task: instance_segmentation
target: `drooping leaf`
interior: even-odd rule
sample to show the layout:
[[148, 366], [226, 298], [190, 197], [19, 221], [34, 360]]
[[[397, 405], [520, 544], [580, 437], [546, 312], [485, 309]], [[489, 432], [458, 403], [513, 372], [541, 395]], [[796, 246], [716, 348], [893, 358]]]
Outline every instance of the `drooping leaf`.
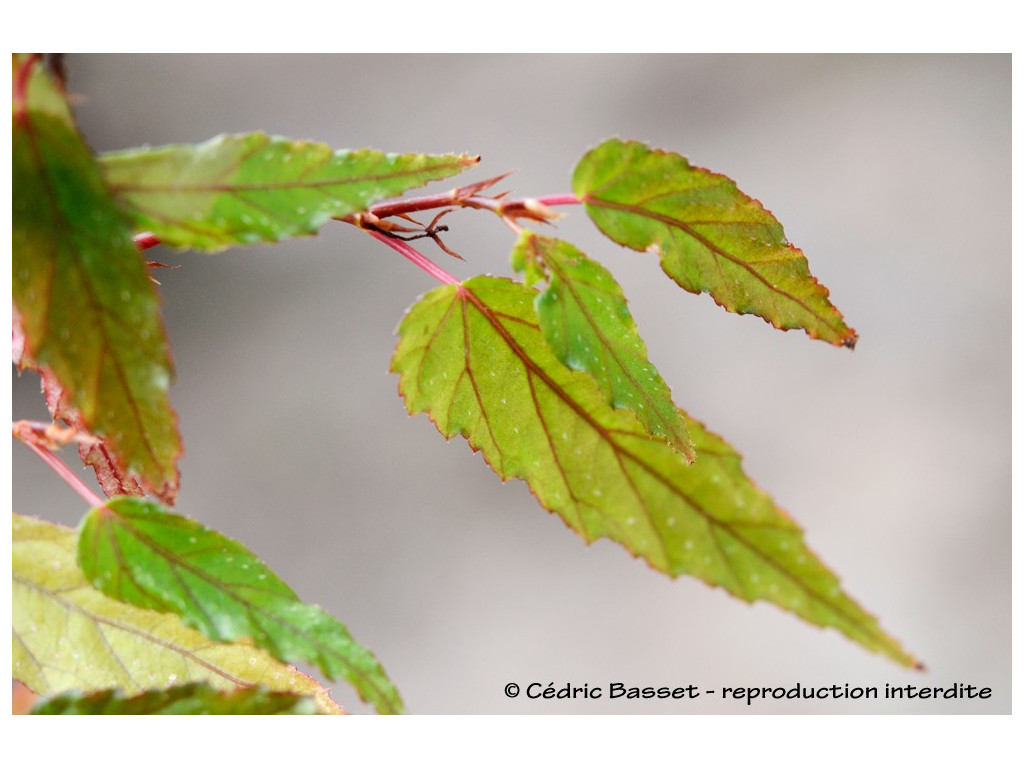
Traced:
[[47, 72], [31, 58], [15, 57], [13, 127], [13, 298], [24, 336], [23, 358], [32, 366], [52, 373], [65, 392], [69, 403], [87, 430], [104, 441], [120, 472], [138, 477], [147, 488], [172, 504], [178, 489], [177, 460], [182, 451], [175, 416], [169, 404], [168, 387], [173, 371], [161, 318], [159, 298], [130, 236], [130, 227], [108, 192], [92, 156], [77, 131], [64, 96]]
[[853, 348], [858, 336], [828, 299], [829, 291], [812, 276], [803, 253], [787, 241], [781, 225], [758, 201], [747, 196], [727, 177], [690, 165], [686, 158], [673, 153], [651, 149], [640, 143], [610, 139], [586, 154], [575, 168], [573, 190], [601, 231], [616, 242], [635, 250], [659, 253], [663, 270], [685, 290], [695, 293], [709, 292], [717, 304], [734, 313], [758, 315], [779, 329], [803, 328], [810, 337]]
[[237, 244], [272, 242], [316, 232], [329, 219], [363, 211], [371, 204], [433, 181], [453, 176], [476, 164], [480, 158], [466, 155], [389, 154], [373, 150], [334, 150], [324, 144], [255, 134], [222, 135], [199, 145], [175, 145], [105, 154], [101, 159], [106, 179], [138, 228], [154, 232], [165, 245], [213, 252]]
[[188, 682], [206, 682], [219, 689], [234, 689], [240, 686], [262, 685], [272, 690], [314, 696], [322, 712], [335, 714], [342, 713], [323, 687], [302, 673], [247, 643], [216, 644], [172, 615], [134, 607], [107, 597], [89, 585], [76, 563], [76, 531], [62, 526], [15, 514], [13, 518], [12, 562], [13, 566], [13, 677], [41, 695], [52, 695], [71, 690], [122, 689], [127, 695]]
[[742, 473], [737, 454], [695, 422], [687, 424], [698, 458], [691, 466], [663, 440], [652, 438], [631, 411], [610, 408], [590, 375], [572, 371], [558, 361], [542, 337], [533, 304], [536, 293], [519, 283], [479, 276], [461, 284], [441, 287], [420, 298], [402, 321], [392, 369], [400, 375], [399, 389], [411, 414], [426, 412], [445, 438], [463, 434], [501, 478], [524, 478], [542, 505], [555, 513], [588, 541], [608, 537], [668, 575], [691, 574], [742, 599], [769, 601], [815, 625], [834, 627], [853, 640], [906, 666], [915, 660], [879, 627], [877, 621], [843, 593], [836, 578], [804, 544], [801, 529]]
[[77, 437], [86, 438], [78, 442], [79, 454], [84, 464], [94, 469], [99, 484], [108, 497], [116, 495], [134, 495], [143, 496], [146, 492], [136, 476], [121, 468], [107, 442], [90, 434], [80, 414], [70, 403], [67, 393], [50, 370], [44, 367], [40, 368], [29, 361], [24, 353], [24, 339], [20, 324], [20, 319], [15, 311], [12, 327], [14, 347], [14, 361], [20, 369], [33, 368], [40, 371], [42, 390], [48, 408], [55, 423], [63, 422], [74, 430]]
[[375, 656], [353, 640], [346, 627], [317, 606], [303, 603], [268, 567], [241, 544], [182, 516], [169, 513], [153, 501], [120, 496], [89, 512], [81, 524], [78, 548], [80, 565], [87, 579], [106, 595], [140, 607], [173, 613], [214, 641], [227, 642], [248, 638], [282, 662], [312, 662], [330, 679], [346, 678], [363, 698], [384, 715], [402, 712], [402, 700]]
[[543, 236], [524, 230], [512, 253], [513, 268], [525, 272], [528, 285], [536, 275], [547, 275], [549, 285], [536, 298], [536, 307], [542, 333], [560, 361], [575, 370], [585, 370], [595, 378], [607, 402], [615, 407], [633, 411], [650, 434], [663, 436], [673, 448], [692, 462], [694, 449], [667, 385], [648, 358], [646, 346], [640, 337], [620, 286], [608, 271], [567, 242]]
[[120, 690], [112, 689], [86, 693], [68, 692], [41, 701], [33, 707], [31, 714], [38, 715], [306, 715], [319, 713], [314, 698], [290, 693], [274, 692], [261, 686], [233, 691], [223, 691], [202, 683], [191, 683], [162, 690], [151, 690], [130, 697]]

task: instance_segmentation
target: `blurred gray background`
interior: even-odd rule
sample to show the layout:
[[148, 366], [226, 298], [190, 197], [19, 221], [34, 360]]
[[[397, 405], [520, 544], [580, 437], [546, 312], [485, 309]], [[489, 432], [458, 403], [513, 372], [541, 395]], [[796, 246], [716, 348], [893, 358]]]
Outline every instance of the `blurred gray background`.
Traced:
[[[774, 211], [861, 339], [853, 354], [721, 309], [674, 286], [650, 256], [626, 251], [599, 236], [580, 209], [569, 209], [557, 232], [609, 266], [623, 285], [652, 356], [682, 406], [737, 446], [749, 474], [804, 526], [811, 547], [840, 575], [847, 590], [928, 665], [928, 673], [908, 672], [833, 633], [816, 629], [768, 605], [749, 606], [691, 579], [669, 580], [606, 541], [589, 546], [538, 505], [519, 480], [503, 485], [460, 438], [446, 444], [425, 416], [407, 417], [388, 365], [401, 312], [434, 284], [429, 276], [350, 226], [330, 225], [315, 239], [208, 255], [153, 250], [152, 258], [182, 266], [159, 274], [179, 377], [171, 392], [186, 445], [179, 511], [239, 539], [266, 560], [304, 599], [323, 605], [379, 656], [413, 713], [1005, 713], [1010, 711], [1010, 313], [1010, 56], [466, 55], [72, 55], [66, 61], [83, 131], [96, 151], [207, 139], [219, 133], [259, 130], [351, 148], [482, 154], [482, 167], [434, 190], [514, 170], [504, 187], [524, 196], [569, 192], [572, 168], [586, 149], [611, 135], [639, 139], [722, 173]], [[614, 680], [633, 685], [733, 686], [971, 684], [994, 689], [990, 700], [773, 702], [752, 706], [714, 698], [673, 702], [511, 700], [502, 693], [507, 682], [606, 685]], [[507, 274], [512, 235], [489, 215], [468, 211], [450, 215], [448, 244], [467, 258], [463, 265], [426, 244], [421, 249], [460, 278], [483, 272]], [[85, 511], [77, 497], [25, 450], [14, 447], [15, 510], [71, 524]], [[45, 416], [35, 375], [14, 379], [14, 417]], [[337, 683], [334, 698], [354, 712], [366, 711], [346, 684]]]

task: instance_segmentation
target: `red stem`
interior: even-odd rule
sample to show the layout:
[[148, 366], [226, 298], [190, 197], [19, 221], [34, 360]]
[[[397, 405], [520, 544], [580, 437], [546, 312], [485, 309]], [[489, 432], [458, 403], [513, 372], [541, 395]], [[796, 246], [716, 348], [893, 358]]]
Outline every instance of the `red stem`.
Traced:
[[472, 193], [481, 191], [504, 177], [498, 177], [467, 187], [457, 188], [446, 193], [381, 203], [372, 206], [365, 212], [338, 218], [356, 226], [398, 252], [444, 284], [460, 284], [458, 280], [400, 239], [389, 236], [379, 228], [385, 218], [452, 206], [494, 211], [514, 232], [520, 232], [517, 219], [524, 218], [547, 223], [558, 216], [548, 209], [552, 206], [581, 204], [576, 195], [566, 194], [506, 200], [499, 197], [486, 197]]
[[[503, 216], [510, 217], [538, 218], [531, 211], [539, 207], [580, 204], [580, 200], [573, 194], [554, 195], [539, 197], [511, 199], [507, 200], [477, 195], [460, 196], [457, 189], [446, 193], [398, 200], [370, 206], [368, 212], [381, 219], [393, 216], [452, 206], [490, 210]], [[345, 217], [345, 221], [353, 219], [358, 215]]]
[[362, 230], [372, 237], [387, 245], [418, 266], [433, 277], [443, 283], [448, 284], [458, 285], [460, 281], [432, 262], [404, 241], [389, 237], [382, 233], [371, 230]]
[[[368, 212], [381, 219], [399, 215], [451, 206], [466, 207], [493, 211], [505, 218], [537, 218], [535, 214], [531, 215], [530, 208], [538, 205], [544, 207], [581, 204], [576, 195], [566, 194], [506, 200], [480, 196], [458, 197], [458, 189], [446, 193], [381, 203], [369, 207]], [[149, 231], [135, 235], [134, 243], [141, 252], [161, 244], [159, 237]], [[354, 214], [342, 219], [354, 223], [359, 214]]]
[[[381, 203], [370, 207], [367, 212], [378, 219], [451, 206], [488, 210], [497, 214], [508, 224], [521, 217], [546, 222], [553, 218], [552, 214], [544, 210], [550, 206], [575, 205], [581, 202], [575, 195], [567, 194], [505, 200], [466, 193], [474, 189], [479, 190], [482, 185], [460, 188], [445, 193]], [[459, 284], [458, 280], [403, 241], [363, 226], [360, 219], [363, 213], [338, 218], [353, 224], [395, 250], [439, 281], [448, 284]], [[136, 247], [142, 252], [161, 243], [159, 238], [152, 233], [144, 232], [133, 237]], [[503, 177], [498, 177], [482, 184], [489, 184]]]
[[547, 206], [570, 205], [576, 205], [582, 203], [575, 195], [569, 194], [563, 194], [561, 195], [553, 195], [544, 197], [534, 198], [537, 202]]
[[101, 507], [105, 502], [92, 492], [78, 476], [49, 450], [32, 441], [23, 438], [22, 442], [32, 451], [92, 507]]

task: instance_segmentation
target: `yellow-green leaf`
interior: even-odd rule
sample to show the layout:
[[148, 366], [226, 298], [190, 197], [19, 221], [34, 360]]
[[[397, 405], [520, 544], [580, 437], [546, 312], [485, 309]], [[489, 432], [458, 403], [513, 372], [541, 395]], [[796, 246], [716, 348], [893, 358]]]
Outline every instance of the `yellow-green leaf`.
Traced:
[[152, 232], [166, 245], [213, 252], [233, 245], [276, 241], [314, 233], [329, 219], [363, 211], [373, 203], [433, 181], [453, 176], [475, 165], [480, 158], [467, 155], [390, 154], [372, 150], [334, 150], [324, 144], [257, 133], [219, 136], [199, 145], [175, 145], [105, 154], [101, 160], [106, 179], [138, 228]]
[[916, 661], [840, 588], [838, 580], [805, 545], [801, 529], [743, 474], [737, 453], [694, 421], [687, 423], [698, 458], [691, 466], [663, 440], [652, 437], [631, 411], [610, 408], [591, 375], [564, 367], [543, 339], [534, 308], [535, 291], [504, 279], [477, 277], [460, 284], [441, 287], [422, 297], [402, 321], [392, 369], [400, 375], [399, 389], [411, 414], [427, 412], [445, 438], [463, 434], [501, 478], [524, 478], [542, 505], [556, 514], [588, 541], [608, 537], [668, 575], [691, 574], [746, 601], [769, 601], [813, 624], [835, 628], [868, 649], [908, 666]]
[[346, 678], [363, 698], [383, 714], [401, 713], [402, 700], [377, 659], [353, 639], [345, 626], [317, 606], [303, 603], [280, 578], [241, 544], [190, 519], [169, 512], [153, 501], [126, 496], [114, 498], [87, 514], [80, 525], [78, 562], [88, 580], [106, 595], [140, 607], [173, 613], [214, 641], [227, 642], [248, 638], [283, 662], [313, 662], [331, 679]]
[[652, 251], [660, 255], [663, 270], [685, 290], [695, 293], [709, 292], [717, 304], [734, 313], [758, 315], [779, 329], [803, 329], [810, 337], [853, 348], [858, 336], [828, 299], [829, 291], [815, 279], [802, 252], [787, 241], [781, 224], [760, 202], [745, 195], [730, 178], [692, 165], [678, 154], [650, 148], [638, 142], [610, 139], [584, 155], [574, 173], [573, 188], [595, 224], [612, 240], [637, 251]]
[[585, 370], [595, 378], [607, 402], [615, 407], [633, 411], [650, 434], [663, 437], [690, 462], [694, 457], [694, 448], [667, 385], [648, 358], [646, 346], [639, 334], [620, 286], [608, 271], [567, 242], [542, 236], [524, 229], [513, 251], [512, 262], [515, 269], [525, 272], [527, 285], [547, 276], [548, 284], [535, 300], [542, 334], [560, 361], [575, 370]]
[[63, 92], [35, 58], [18, 56], [14, 58], [13, 165], [13, 299], [24, 334], [25, 356], [33, 365], [52, 371], [88, 431], [104, 440], [122, 472], [140, 477], [146, 488], [172, 504], [178, 489], [177, 459], [182, 451], [175, 416], [169, 405], [168, 388], [173, 370], [160, 312], [160, 300], [131, 237], [130, 225], [109, 194], [92, 155], [77, 131]]
[[12, 676], [45, 697], [65, 692], [117, 688], [129, 695], [189, 682], [206, 682], [222, 691], [261, 684], [271, 690], [314, 696], [323, 713], [342, 713], [323, 687], [293, 667], [277, 661], [270, 654], [244, 642], [220, 644], [187, 627], [174, 615], [134, 607], [109, 598], [89, 585], [76, 563], [76, 531], [59, 525], [15, 514], [13, 518], [13, 659]]

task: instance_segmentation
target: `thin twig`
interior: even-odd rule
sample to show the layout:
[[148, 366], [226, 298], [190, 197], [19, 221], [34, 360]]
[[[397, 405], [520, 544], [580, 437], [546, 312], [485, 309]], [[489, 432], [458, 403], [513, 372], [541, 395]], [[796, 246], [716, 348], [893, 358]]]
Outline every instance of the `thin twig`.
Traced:
[[460, 281], [432, 262], [407, 243], [377, 231], [365, 229], [367, 234], [392, 248], [436, 279], [445, 284], [459, 285]]
[[56, 457], [46, 443], [46, 438], [37, 434], [37, 425], [31, 422], [15, 422], [12, 426], [12, 433], [18, 438], [77, 493], [91, 507], [101, 507], [105, 502], [96, 495], [69, 467]]

